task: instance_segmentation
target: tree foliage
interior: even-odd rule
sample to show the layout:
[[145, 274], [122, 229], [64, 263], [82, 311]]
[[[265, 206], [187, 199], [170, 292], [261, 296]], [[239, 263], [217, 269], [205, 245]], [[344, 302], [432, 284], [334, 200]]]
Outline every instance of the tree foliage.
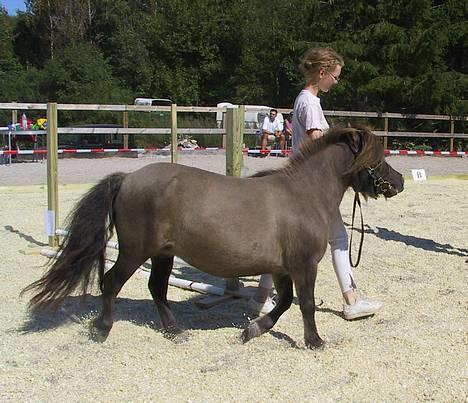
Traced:
[[326, 109], [369, 110], [416, 113], [466, 114], [468, 27], [466, 21], [466, 2], [462, 0], [431, 1], [427, 0], [338, 0], [332, 1], [304, 0], [237, 0], [229, 2], [221, 0], [50, 0], [27, 0], [27, 11], [14, 17], [7, 16], [5, 10], [0, 10], [0, 81], [2, 101], [43, 101], [55, 99], [61, 102], [130, 102], [136, 96], [170, 98], [179, 104], [212, 105], [222, 101], [290, 107], [303, 81], [296, 67], [303, 52], [310, 46], [331, 46], [343, 55], [345, 60], [341, 83], [323, 97]]

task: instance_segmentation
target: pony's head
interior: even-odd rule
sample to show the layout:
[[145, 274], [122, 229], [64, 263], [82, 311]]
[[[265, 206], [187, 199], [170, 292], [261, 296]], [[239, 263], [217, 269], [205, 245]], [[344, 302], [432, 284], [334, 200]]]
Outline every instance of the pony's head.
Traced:
[[367, 127], [349, 128], [345, 141], [356, 157], [350, 169], [347, 173], [350, 177], [350, 186], [357, 192], [359, 192], [366, 197], [376, 198], [381, 195], [389, 199], [404, 190], [404, 180], [402, 175], [388, 164], [385, 160], [383, 147], [377, 137]]

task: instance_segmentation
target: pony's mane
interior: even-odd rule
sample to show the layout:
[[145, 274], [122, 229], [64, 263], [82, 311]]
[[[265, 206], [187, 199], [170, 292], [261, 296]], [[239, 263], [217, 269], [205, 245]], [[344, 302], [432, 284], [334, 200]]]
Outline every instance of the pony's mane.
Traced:
[[350, 145], [358, 139], [358, 143], [359, 150], [356, 154], [356, 158], [348, 174], [354, 172], [364, 167], [370, 167], [376, 165], [382, 159], [381, 147], [376, 146], [379, 140], [367, 127], [360, 126], [355, 128], [351, 128], [333, 127], [323, 136], [318, 139], [309, 138], [303, 141], [299, 149], [294, 156], [290, 158], [288, 163], [282, 168], [275, 170], [267, 170], [256, 173], [251, 177], [259, 177], [268, 176], [277, 173], [283, 173], [289, 176], [295, 173], [299, 167], [313, 155], [333, 144], [342, 143]]

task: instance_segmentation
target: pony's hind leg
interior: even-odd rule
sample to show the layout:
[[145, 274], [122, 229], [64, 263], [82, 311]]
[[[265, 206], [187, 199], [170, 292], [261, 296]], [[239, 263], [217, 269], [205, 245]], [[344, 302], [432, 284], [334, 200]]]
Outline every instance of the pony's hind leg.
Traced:
[[273, 277], [275, 287], [277, 291], [277, 303], [274, 309], [269, 313], [252, 321], [242, 333], [241, 338], [244, 343], [255, 337], [257, 337], [270, 330], [278, 320], [283, 313], [290, 307], [293, 299], [293, 285], [291, 277], [286, 274], [274, 274]]
[[140, 266], [143, 262], [137, 261], [129, 256], [124, 255], [121, 251], [113, 267], [105, 273], [102, 286], [102, 302], [103, 304], [101, 314], [92, 322], [91, 333], [91, 337], [97, 341], [105, 341], [113, 325], [113, 309], [116, 297], [123, 286]]
[[148, 286], [160, 316], [162, 326], [164, 329], [167, 335], [173, 335], [178, 334], [182, 331], [178, 327], [174, 316], [167, 300], [168, 282], [173, 266], [174, 256], [156, 256], [151, 259], [152, 265], [150, 277], [148, 282]]

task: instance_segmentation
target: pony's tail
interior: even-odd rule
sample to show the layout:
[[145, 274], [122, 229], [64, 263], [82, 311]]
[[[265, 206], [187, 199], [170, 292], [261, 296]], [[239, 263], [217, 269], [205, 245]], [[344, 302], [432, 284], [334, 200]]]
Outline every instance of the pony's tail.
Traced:
[[31, 299], [29, 303], [29, 309], [36, 309], [51, 308], [57, 309], [67, 296], [74, 292], [81, 285], [81, 295], [86, 294], [89, 285], [94, 279], [96, 266], [98, 270], [99, 282], [102, 292], [102, 283], [104, 275], [106, 244], [112, 235], [114, 226], [113, 219], [113, 202], [120, 188], [126, 173], [114, 173], [103, 179], [91, 189], [86, 194], [76, 205], [68, 217], [66, 227], [68, 234], [60, 246], [57, 259], [52, 262], [47, 272], [39, 279], [22, 290], [21, 294], [32, 291], [37, 292]]

